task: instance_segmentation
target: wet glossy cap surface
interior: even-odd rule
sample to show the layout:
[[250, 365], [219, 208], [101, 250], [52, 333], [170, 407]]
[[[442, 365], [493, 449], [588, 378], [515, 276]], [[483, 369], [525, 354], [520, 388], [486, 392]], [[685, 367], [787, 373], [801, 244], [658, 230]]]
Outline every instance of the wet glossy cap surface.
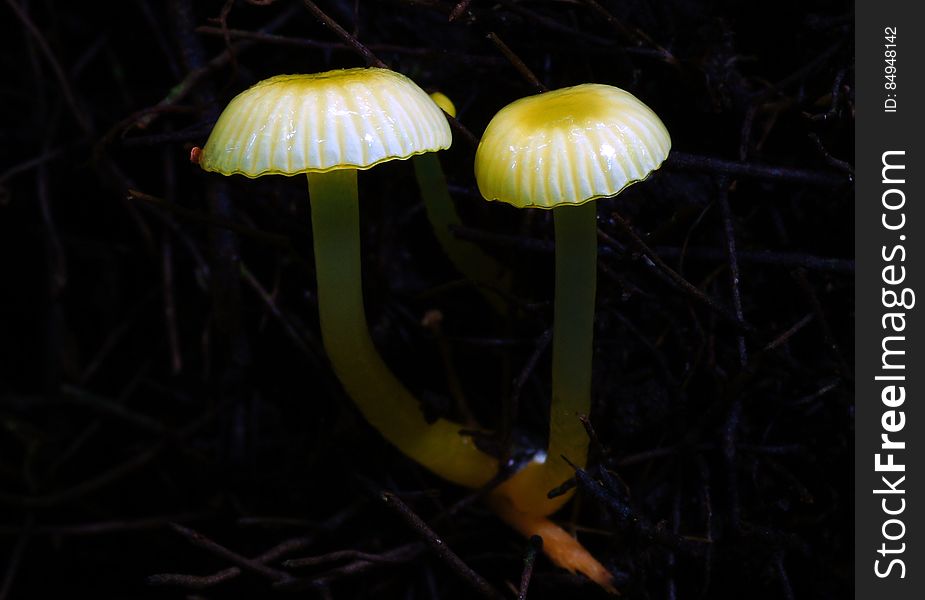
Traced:
[[222, 113], [199, 157], [199, 165], [207, 171], [256, 177], [266, 174], [294, 175], [299, 173], [331, 171], [340, 168], [366, 169], [385, 161], [448, 148], [451, 143], [451, 134], [445, 116], [428, 95], [407, 77], [390, 70], [374, 68], [357, 68], [306, 75], [280, 75], [260, 82], [235, 97]]
[[476, 153], [475, 172], [479, 190], [485, 199], [502, 201], [518, 207], [552, 208], [564, 204], [581, 204], [588, 201], [617, 194], [630, 184], [643, 180], [663, 163], [672, 145], [667, 130], [655, 113], [633, 95], [616, 87], [600, 84], [582, 84], [520, 99], [510, 104], [497, 113], [486, 128]]

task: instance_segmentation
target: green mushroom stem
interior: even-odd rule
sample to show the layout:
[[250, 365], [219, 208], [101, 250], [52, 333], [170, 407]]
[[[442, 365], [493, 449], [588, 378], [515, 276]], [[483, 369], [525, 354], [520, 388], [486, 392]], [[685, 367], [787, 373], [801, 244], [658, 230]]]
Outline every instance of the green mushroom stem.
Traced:
[[555, 229], [555, 297], [552, 360], [552, 396], [550, 406], [549, 441], [544, 459], [531, 462], [503, 485], [505, 492], [517, 509], [527, 514], [546, 515], [558, 509], [572, 496], [568, 493], [549, 499], [547, 493], [574, 476], [574, 466], [584, 467], [587, 458], [588, 438], [578, 417], [589, 415], [591, 404], [591, 385], [597, 261], [596, 210], [593, 201], [578, 205], [563, 205], [553, 209]]
[[460, 239], [453, 233], [452, 228], [462, 223], [449, 192], [445, 177], [437, 153], [429, 153], [413, 157], [414, 170], [427, 214], [436, 238], [449, 259], [458, 271], [477, 286], [478, 291], [499, 315], [507, 314], [508, 306], [504, 296], [511, 288], [511, 272], [474, 243]]
[[404, 454], [445, 479], [470, 488], [482, 487], [497, 471], [497, 460], [478, 450], [471, 437], [460, 434], [461, 425], [442, 418], [430, 423], [426, 420], [416, 399], [395, 376], [375, 349], [367, 326], [362, 290], [359, 212], [356, 169], [345, 169], [308, 175], [317, 282], [320, 323], [324, 345], [334, 370], [347, 392], [367, 421]]
[[552, 381], [553, 390], [550, 420], [550, 434], [547, 463], [551, 475], [558, 485], [574, 475], [574, 469], [561, 459], [563, 455], [577, 465], [585, 465], [588, 446], [588, 439], [578, 416], [587, 416], [591, 407], [591, 385], [597, 261], [597, 231], [595, 203], [588, 202], [579, 206], [564, 206], [554, 209], [556, 245], [556, 272], [553, 344]]

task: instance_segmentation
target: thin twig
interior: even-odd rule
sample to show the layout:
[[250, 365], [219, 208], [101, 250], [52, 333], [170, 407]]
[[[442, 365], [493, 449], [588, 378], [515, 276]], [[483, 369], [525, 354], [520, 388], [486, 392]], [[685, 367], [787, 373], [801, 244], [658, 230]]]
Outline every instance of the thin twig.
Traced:
[[550, 30], [566, 34], [598, 45], [611, 47], [615, 45], [615, 41], [610, 38], [588, 33], [583, 29], [567, 25], [561, 22], [526, 8], [525, 3], [521, 3], [514, 0], [496, 0], [501, 4], [513, 12], [517, 13], [538, 24]]
[[173, 246], [168, 236], [162, 243], [162, 276], [164, 323], [166, 328], [170, 359], [171, 371], [172, 375], [179, 375], [182, 370], [183, 363], [177, 323], [177, 316], [173, 268]]
[[[203, 519], [209, 517], [209, 513], [187, 513], [162, 516], [157, 516], [125, 520], [114, 520], [62, 525], [36, 525], [32, 527], [33, 535], [51, 536], [57, 538], [68, 536], [96, 536], [162, 528], [170, 522], [183, 522]], [[27, 525], [0, 527], [0, 535], [21, 534]]]
[[0, 586], [0, 600], [6, 600], [9, 596], [20, 567], [23, 555], [28, 544], [32, 537], [34, 524], [34, 516], [30, 513], [26, 518], [18, 539], [10, 555], [7, 560], [7, 564], [2, 583]]
[[12, 166], [0, 174], [0, 187], [8, 180], [15, 175], [47, 162], [57, 157], [64, 152], [66, 148], [62, 146], [52, 150], [45, 150], [39, 155]]
[[[820, 257], [798, 252], [786, 252], [771, 250], [738, 250], [738, 257], [740, 264], [750, 263], [786, 267], [786, 268], [803, 267], [810, 270], [846, 273], [853, 273], [855, 269], [855, 260], [847, 258], [836, 258]], [[720, 248], [698, 247], [677, 247], [655, 246], [654, 251], [663, 258], [676, 258], [683, 255], [686, 260], [690, 259], [709, 260], [717, 261], [725, 258], [726, 251]]]
[[[821, 257], [804, 253], [769, 250], [739, 250], [740, 263], [749, 263], [771, 265], [789, 268], [802, 267], [810, 270], [851, 273], [856, 269], [854, 259]], [[500, 247], [510, 247], [518, 250], [542, 253], [552, 253], [555, 249], [555, 242], [534, 238], [496, 233], [470, 227], [453, 225], [451, 229], [454, 234], [462, 239], [474, 241]], [[682, 256], [693, 259], [721, 261], [725, 259], [726, 252], [724, 248], [654, 246], [653, 251], [659, 256], [668, 259]], [[614, 247], [607, 245], [598, 249], [602, 258], [618, 256]]]
[[500, 464], [506, 464], [511, 455], [513, 440], [514, 425], [519, 409], [520, 399], [524, 386], [535, 370], [540, 359], [548, 347], [552, 339], [552, 328], [546, 330], [536, 339], [534, 349], [514, 381], [513, 386], [502, 416], [502, 453]]
[[172, 438], [159, 441], [115, 466], [110, 468], [68, 488], [41, 495], [23, 495], [4, 492], [0, 493], [0, 504], [5, 504], [28, 508], [47, 508], [57, 506], [83, 497], [117, 481], [149, 464], [170, 446], [170, 442], [183, 439], [194, 433], [213, 419], [216, 414], [225, 406], [223, 402], [208, 411], [181, 430]]
[[130, 309], [129, 313], [119, 324], [112, 328], [99, 348], [89, 361], [82, 371], [78, 383], [85, 386], [92, 378], [97, 371], [113, 353], [118, 344], [123, 340], [137, 323], [150, 302], [154, 299], [154, 291], [148, 293]]
[[814, 59], [807, 63], [802, 65], [799, 69], [775, 83], [770, 85], [765, 89], [754, 92], [751, 99], [752, 102], [760, 102], [767, 98], [779, 93], [784, 89], [800, 81], [812, 71], [825, 65], [827, 60], [845, 45], [847, 36], [839, 36], [837, 41], [828, 48], [814, 57]]
[[[723, 307], [669, 267], [636, 233], [630, 224], [625, 221], [617, 212], [611, 212], [611, 218], [642, 254], [652, 262], [656, 268], [679, 288], [711, 310], [725, 321], [734, 326], [738, 331], [751, 331], [752, 327]], [[608, 242], [614, 243], [613, 239], [603, 231], [598, 230], [599, 235]]]
[[260, 575], [274, 582], [284, 582], [292, 578], [290, 574], [268, 566], [259, 560], [250, 559], [238, 553], [231, 550], [209, 538], [201, 533], [177, 523], [171, 523], [169, 527], [184, 537], [194, 545], [233, 563], [240, 568]]
[[783, 549], [782, 551], [777, 552], [773, 561], [775, 568], [781, 587], [781, 591], [785, 600], [795, 600], [796, 597], [794, 593], [785, 567], [783, 558], [784, 554]]
[[[375, 554], [354, 550], [342, 550], [327, 553], [322, 555], [305, 557], [290, 559], [283, 561], [282, 566], [289, 568], [297, 568], [313, 566], [350, 559], [355, 561], [376, 562], [386, 564], [399, 564], [405, 561], [391, 557], [389, 552]], [[423, 547], [423, 543], [415, 543], [418, 545]]]
[[69, 384], [63, 384], [60, 389], [61, 393], [71, 403], [91, 409], [96, 412], [117, 418], [140, 429], [159, 435], [169, 435], [169, 429], [152, 417], [130, 410], [120, 403]]
[[728, 493], [729, 513], [730, 523], [734, 531], [740, 532], [742, 527], [741, 503], [738, 484], [739, 476], [737, 460], [738, 433], [743, 411], [743, 402], [741, 394], [735, 393], [730, 402], [721, 433], [722, 450], [726, 475], [726, 488]]
[[[166, 96], [155, 105], [155, 109], [135, 121], [134, 125], [141, 129], [148, 128], [165, 108], [171, 107], [188, 96], [196, 86], [212, 73], [228, 64], [242, 52], [254, 46], [253, 42], [245, 40], [228, 47], [221, 53], [199, 66], [189, 71], [181, 82], [172, 88]], [[263, 32], [271, 32], [280, 27], [290, 19], [295, 12], [292, 7], [283, 12], [258, 31]]]
[[532, 535], [529, 540], [527, 549], [524, 558], [524, 566], [522, 571], [520, 585], [518, 595], [518, 600], [527, 600], [527, 594], [532, 575], [536, 557], [538, 553], [542, 551], [543, 541], [541, 537], [537, 535]]
[[811, 313], [806, 315], [796, 323], [772, 341], [765, 345], [762, 351], [769, 351], [774, 349], [787, 342], [790, 338], [807, 325], [813, 320], [814, 315]]
[[288, 336], [305, 356], [316, 362], [320, 361], [325, 354], [321, 343], [307, 331], [300, 332], [289, 318], [283, 314], [273, 298], [266, 290], [247, 267], [242, 262], [241, 269], [242, 277], [245, 283], [254, 290], [261, 299], [269, 312], [280, 324]]
[[7, 4], [38, 45], [53, 71], [65, 101], [78, 124], [84, 133], [91, 133], [92, 125], [89, 117], [79, 105], [66, 75], [59, 62], [44, 37], [23, 7], [14, 0], [6, 0]]
[[474, 134], [454, 117], [446, 113], [445, 115], [451, 127], [464, 138], [468, 145], [473, 148], [477, 147], [479, 143], [479, 138]]
[[246, 237], [286, 249], [292, 249], [291, 241], [288, 236], [261, 231], [218, 216], [190, 209], [135, 189], [130, 189], [125, 192], [129, 200], [141, 200], [146, 203], [168, 211], [186, 220], [234, 232]]
[[415, 513], [395, 495], [389, 492], [381, 492], [380, 497], [382, 502], [402, 518], [424, 541], [432, 551], [469, 585], [471, 589], [483, 597], [500, 600], [504, 597], [478, 574], [462, 561], [432, 529]]
[[510, 48], [494, 31], [487, 34], [488, 38], [508, 60], [527, 82], [539, 93], [547, 91], [546, 87], [519, 56], [514, 52]]
[[315, 17], [363, 57], [366, 61], [368, 65], [383, 68], [388, 68], [387, 64], [381, 60], [370, 50], [323, 11], [311, 0], [303, 0], [305, 6]]
[[303, 578], [294, 578], [284, 583], [274, 584], [275, 588], [287, 591], [297, 591], [305, 589], [311, 589], [322, 593], [323, 599], [332, 597], [324, 594], [330, 584], [344, 577], [355, 577], [375, 568], [380, 568], [386, 566], [407, 563], [422, 554], [428, 548], [424, 542], [413, 542], [376, 555], [374, 560], [360, 558], [341, 567], [326, 571], [319, 575]]
[[693, 444], [682, 444], [651, 449], [626, 456], [616, 462], [616, 466], [622, 468], [644, 463], [656, 459], [683, 453], [692, 455], [713, 450], [716, 444], [707, 443]]
[[[234, 579], [242, 573], [242, 569], [237, 566], [233, 566], [205, 576], [200, 576], [180, 574], [160, 574], [149, 576], [147, 580], [150, 585], [172, 585], [184, 587], [191, 589], [204, 589]], [[258, 563], [265, 564], [275, 561], [288, 554], [302, 550], [309, 547], [317, 541], [317, 535], [309, 535], [285, 540], [264, 552], [251, 560]], [[320, 532], [333, 532], [357, 514], [357, 504], [353, 504], [335, 515], [331, 518], [315, 527]]]
[[840, 345], [835, 338], [824, 309], [820, 300], [806, 274], [801, 268], [795, 272], [795, 276], [802, 290], [807, 297], [811, 307], [822, 330], [825, 345], [831, 353], [844, 377], [850, 380], [853, 380], [853, 370], [842, 354]]
[[849, 178], [853, 180], [855, 175], [852, 165], [848, 162], [834, 157], [828, 151], [817, 134], [811, 131], [808, 135], [809, 139], [814, 142], [819, 151], [822, 155], [827, 164], [845, 173]]
[[[248, 30], [234, 29], [223, 30], [219, 27], [209, 26], [199, 26], [194, 30], [198, 33], [213, 36], [222, 36], [227, 33], [230, 38], [248, 40], [268, 44], [326, 50], [339, 50], [356, 51], [356, 47], [350, 44], [341, 42], [329, 42], [306, 38], [288, 36]], [[363, 46], [373, 53], [378, 52], [442, 60], [451, 59], [466, 64], [475, 64], [489, 66], [497, 66], [506, 64], [506, 60], [495, 56], [475, 54], [468, 54], [386, 43], [371, 43]]]
[[673, 65], [678, 65], [679, 61], [674, 57], [672, 53], [657, 43], [643, 31], [637, 28], [626, 26], [609, 11], [595, 0], [581, 0], [595, 12], [609, 23], [619, 33], [627, 37], [631, 40], [637, 43], [644, 43], [652, 47], [663, 59], [666, 62]]
[[844, 174], [778, 166], [731, 161], [718, 158], [681, 152], [673, 150], [666, 162], [667, 167], [676, 169], [700, 171], [737, 177], [747, 177], [826, 187], [835, 187], [852, 183], [850, 178]]
[[588, 495], [612, 510], [614, 515], [623, 527], [667, 548], [682, 548], [684, 540], [668, 531], [659, 525], [653, 523], [635, 510], [629, 503], [618, 497], [592, 477], [586, 470], [576, 467], [576, 473], [575, 478], [581, 490], [588, 493]]
[[[723, 223], [723, 227], [727, 245], [727, 257], [730, 275], [733, 310], [738, 321], [744, 322], [740, 283], [740, 274], [738, 264], [738, 258], [731, 209], [728, 198], [728, 181], [721, 177], [718, 183], [719, 191], [719, 202]], [[737, 341], [740, 365], [743, 369], [748, 363], [748, 355], [744, 335], [738, 334]]]

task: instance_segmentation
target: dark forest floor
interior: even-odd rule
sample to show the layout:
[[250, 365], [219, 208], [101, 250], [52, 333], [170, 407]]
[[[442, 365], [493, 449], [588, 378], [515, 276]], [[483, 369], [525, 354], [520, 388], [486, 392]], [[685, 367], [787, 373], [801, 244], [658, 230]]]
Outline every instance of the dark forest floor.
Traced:
[[[293, 596], [331, 598], [473, 598], [465, 578], [420, 541], [420, 534], [379, 499], [391, 491], [435, 530], [458, 557], [505, 596], [514, 598], [529, 545], [468, 495], [409, 462], [365, 424], [332, 375], [319, 341], [307, 198], [304, 178], [223, 178], [202, 172], [187, 160], [192, 146], [203, 145], [217, 114], [233, 95], [269, 75], [366, 65], [365, 57], [326, 28], [300, 0], [94, 3], [6, 0], [0, 7], [0, 274], [0, 598], [264, 598]], [[328, 0], [317, 4], [380, 59], [429, 90], [442, 90], [457, 102], [460, 123], [476, 137], [502, 105], [535, 91], [528, 69], [549, 89], [592, 81], [620, 86], [639, 96], [661, 116], [674, 139], [670, 160], [650, 181], [597, 204], [601, 231], [592, 424], [600, 441], [576, 500], [557, 516], [611, 569], [625, 597], [633, 599], [752, 598], [847, 599], [852, 581], [854, 32], [851, 2], [814, 0], [773, 3], [616, 0]], [[448, 368], [457, 375], [471, 410], [489, 427], [500, 424], [516, 378], [524, 382], [515, 421], [526, 435], [541, 435], [549, 392], [549, 356], [541, 341], [552, 319], [552, 225], [548, 215], [481, 202], [472, 173], [473, 141], [460, 133], [442, 159], [469, 236], [516, 271], [517, 319], [504, 324], [444, 259], [429, 228], [408, 162], [392, 162], [360, 175], [367, 313], [382, 354], [433, 412], [451, 408]], [[527, 598], [607, 597], [603, 591], [537, 557]], [[659, 266], [618, 225], [620, 214], [666, 267]], [[444, 315], [440, 332], [422, 326], [422, 316], [435, 309]], [[293, 566], [283, 560], [317, 556], [314, 566]], [[700, 295], [665, 274], [678, 272]]]

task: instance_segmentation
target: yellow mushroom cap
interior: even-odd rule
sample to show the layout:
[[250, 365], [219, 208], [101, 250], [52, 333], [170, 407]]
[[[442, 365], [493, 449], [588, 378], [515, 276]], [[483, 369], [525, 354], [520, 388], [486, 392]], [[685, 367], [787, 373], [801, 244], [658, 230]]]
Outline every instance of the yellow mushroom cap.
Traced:
[[630, 184], [643, 180], [663, 163], [671, 147], [670, 137], [664, 125], [654, 112], [633, 95], [616, 87], [600, 84], [583, 84], [520, 99], [503, 108], [489, 123], [476, 152], [475, 173], [480, 192], [487, 200], [499, 200], [520, 208], [528, 207], [551, 208], [565, 204], [581, 204], [590, 200], [616, 195]]
[[452, 140], [449, 126], [444, 115], [423, 90], [405, 76], [390, 70], [375, 68], [356, 68], [304, 75], [280, 75], [261, 81], [232, 99], [218, 120], [199, 157], [199, 165], [207, 171], [256, 177], [267, 174], [291, 175], [347, 168], [366, 169], [388, 160], [405, 159], [417, 154], [448, 148]]
[[430, 94], [431, 99], [446, 113], [455, 118], [457, 113], [455, 106], [451, 99], [441, 92], [437, 91]]

